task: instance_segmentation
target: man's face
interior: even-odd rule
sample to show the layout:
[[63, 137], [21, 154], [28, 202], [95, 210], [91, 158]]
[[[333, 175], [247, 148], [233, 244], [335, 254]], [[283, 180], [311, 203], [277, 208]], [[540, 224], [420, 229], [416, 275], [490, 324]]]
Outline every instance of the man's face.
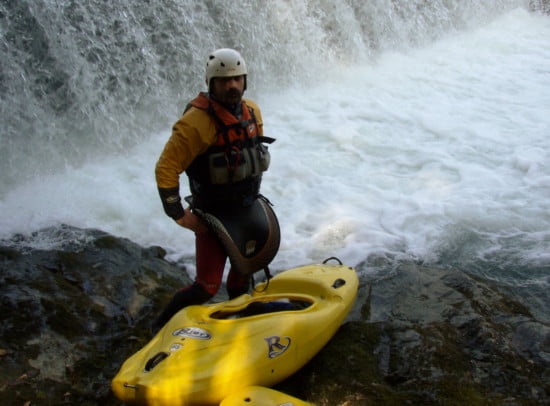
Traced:
[[226, 105], [234, 105], [240, 103], [244, 90], [245, 82], [245, 78], [244, 74], [239, 76], [225, 77], [211, 78], [211, 86], [210, 90], [216, 99]]

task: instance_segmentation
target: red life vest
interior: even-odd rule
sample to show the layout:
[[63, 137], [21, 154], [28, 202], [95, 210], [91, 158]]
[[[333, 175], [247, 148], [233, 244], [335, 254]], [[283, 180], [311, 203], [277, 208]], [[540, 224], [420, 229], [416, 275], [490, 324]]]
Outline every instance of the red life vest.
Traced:
[[241, 102], [242, 118], [238, 118], [216, 101], [201, 92], [189, 105], [205, 111], [214, 120], [216, 128], [216, 141], [206, 152], [198, 156], [186, 170], [190, 183], [192, 193], [201, 200], [241, 200], [247, 198], [255, 198], [259, 192], [262, 171], [269, 169], [270, 157], [267, 147], [264, 143], [272, 143], [274, 139], [260, 135], [260, 131], [253, 110], [243, 101]]
[[215, 120], [217, 131], [217, 140], [214, 145], [219, 146], [235, 143], [238, 140], [244, 141], [248, 138], [254, 137], [259, 135], [259, 131], [253, 111], [247, 105], [244, 101], [241, 101], [242, 117], [240, 120], [222, 105], [208, 97], [205, 93], [200, 93], [198, 97], [191, 101], [190, 105], [205, 111]]

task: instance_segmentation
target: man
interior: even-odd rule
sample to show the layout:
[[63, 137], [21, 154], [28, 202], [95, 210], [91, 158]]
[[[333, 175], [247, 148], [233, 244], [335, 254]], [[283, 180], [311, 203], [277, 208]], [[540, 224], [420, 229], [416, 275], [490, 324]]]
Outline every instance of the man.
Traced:
[[[196, 258], [196, 277], [193, 284], [179, 290], [153, 324], [153, 331], [157, 331], [178, 311], [185, 306], [204, 303], [217, 293], [221, 285], [225, 263], [229, 254], [231, 266], [227, 279], [227, 291], [231, 299], [249, 291], [249, 275], [268, 265], [279, 247], [279, 230], [275, 217], [265, 199], [259, 195], [262, 173], [269, 167], [269, 153], [265, 144], [275, 140], [263, 136], [263, 124], [260, 109], [255, 103], [242, 97], [247, 85], [247, 71], [245, 61], [236, 50], [224, 48], [210, 53], [206, 66], [206, 82], [208, 93], [200, 93], [187, 107], [183, 115], [173, 127], [171, 135], [157, 163], [155, 173], [158, 188], [165, 212], [179, 225], [195, 232]], [[191, 208], [183, 208], [179, 192], [179, 175], [186, 171], [192, 196], [190, 200]]]

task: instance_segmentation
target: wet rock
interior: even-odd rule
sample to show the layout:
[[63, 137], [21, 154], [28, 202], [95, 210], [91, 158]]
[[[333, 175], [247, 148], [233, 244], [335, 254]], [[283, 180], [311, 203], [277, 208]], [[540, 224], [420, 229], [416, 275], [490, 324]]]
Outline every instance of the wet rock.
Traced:
[[2, 351], [0, 369], [0, 405], [20, 405], [29, 400], [32, 405], [68, 404], [120, 404], [110, 394], [110, 380], [124, 359], [144, 344], [149, 337], [150, 320], [177, 288], [189, 282], [188, 274], [179, 267], [163, 259], [165, 252], [159, 247], [143, 248], [126, 239], [118, 238], [97, 230], [81, 230], [66, 226], [41, 231], [27, 237], [19, 236], [0, 243], [0, 310], [3, 319], [0, 325], [0, 347]]
[[437, 405], [483, 405], [494, 404], [521, 405], [550, 404], [550, 365], [549, 358], [550, 326], [535, 320], [524, 305], [506, 296], [488, 282], [458, 271], [435, 269], [408, 264], [403, 266], [390, 278], [370, 281], [363, 289], [369, 293], [361, 304], [366, 310], [364, 319], [352, 321], [344, 325], [333, 339], [312, 362], [291, 380], [284, 383], [280, 387], [319, 405], [377, 405], [400, 404]]
[[[404, 264], [396, 270], [392, 267], [385, 278], [373, 279], [363, 276], [356, 306], [351, 316], [325, 348], [303, 369], [279, 385], [278, 389], [321, 406], [396, 405], [550, 405], [550, 326], [534, 317], [525, 305], [507, 295], [491, 283], [463, 272]], [[39, 405], [121, 406], [110, 392], [110, 381], [124, 360], [144, 345], [150, 337], [149, 328], [151, 319], [177, 288], [190, 281], [182, 267], [165, 260], [162, 247], [145, 248], [97, 230], [82, 230], [65, 226], [41, 231], [29, 236], [16, 236], [0, 244], [0, 404], [4, 406]]]

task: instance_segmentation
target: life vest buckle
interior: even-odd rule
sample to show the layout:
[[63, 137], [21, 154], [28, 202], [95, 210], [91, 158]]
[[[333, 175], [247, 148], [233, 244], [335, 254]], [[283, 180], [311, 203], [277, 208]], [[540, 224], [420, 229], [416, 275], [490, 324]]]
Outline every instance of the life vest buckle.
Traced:
[[241, 151], [237, 146], [233, 145], [225, 151], [225, 158], [228, 170], [235, 171], [236, 169], [240, 164], [241, 160]]

